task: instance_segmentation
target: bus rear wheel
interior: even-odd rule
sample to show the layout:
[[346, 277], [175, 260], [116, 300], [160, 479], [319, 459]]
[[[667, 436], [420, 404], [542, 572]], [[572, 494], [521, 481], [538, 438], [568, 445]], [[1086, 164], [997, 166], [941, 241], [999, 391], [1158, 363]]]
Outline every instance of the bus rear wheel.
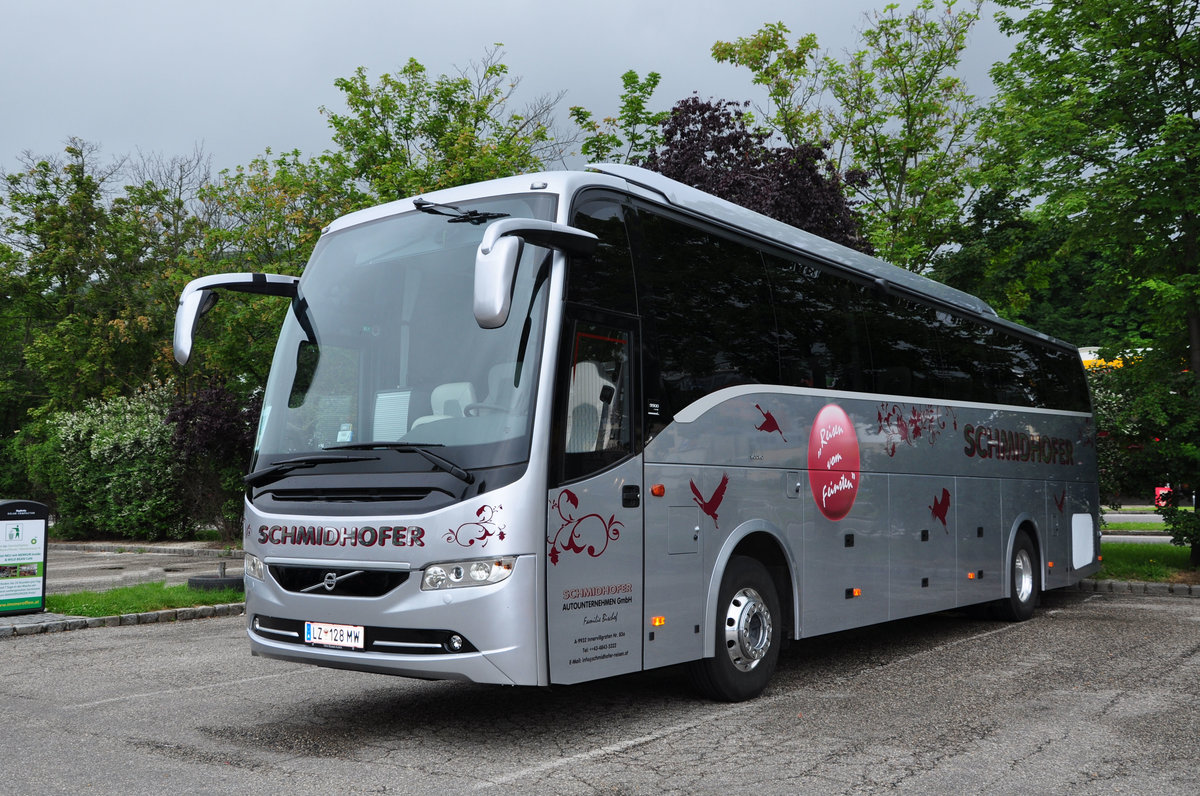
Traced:
[[737, 702], [758, 696], [765, 688], [777, 664], [781, 638], [780, 607], [774, 583], [765, 567], [756, 559], [736, 555], [730, 560], [722, 578], [717, 612], [714, 655], [692, 663], [693, 678], [700, 689], [715, 700]]
[[1031, 617], [1037, 604], [1039, 594], [1038, 581], [1038, 557], [1031, 539], [1026, 531], [1020, 530], [1013, 540], [1012, 554], [1009, 562], [1010, 596], [1001, 600], [998, 605], [1000, 616], [1010, 621], [1025, 621]]

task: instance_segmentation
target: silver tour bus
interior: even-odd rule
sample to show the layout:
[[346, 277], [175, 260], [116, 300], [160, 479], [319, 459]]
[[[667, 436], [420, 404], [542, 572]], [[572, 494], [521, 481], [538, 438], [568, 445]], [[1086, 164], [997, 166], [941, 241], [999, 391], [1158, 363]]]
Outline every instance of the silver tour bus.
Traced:
[[1099, 505], [1093, 420], [1082, 364], [1074, 347], [1001, 319], [983, 301], [636, 167], [603, 164], [590, 169], [520, 176], [441, 191], [349, 214], [326, 228], [302, 277], [238, 273], [197, 278], [181, 295], [175, 329], [176, 358], [186, 363], [197, 323], [220, 289], [275, 295], [291, 299], [272, 364], [245, 495], [244, 537], [247, 632], [253, 654], [297, 662], [407, 676], [517, 685], [563, 684], [686, 663], [703, 691], [723, 700], [749, 699], [764, 690], [784, 642], [965, 605], [992, 604], [1009, 620], [1029, 619], [1041, 591], [1071, 585], [1099, 568]]

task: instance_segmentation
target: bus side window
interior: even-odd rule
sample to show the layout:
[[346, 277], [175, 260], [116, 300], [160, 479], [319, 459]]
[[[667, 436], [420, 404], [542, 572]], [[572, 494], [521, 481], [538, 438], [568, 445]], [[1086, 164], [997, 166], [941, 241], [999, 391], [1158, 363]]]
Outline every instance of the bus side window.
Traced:
[[601, 470], [624, 459], [634, 452], [634, 420], [631, 410], [633, 379], [630, 332], [586, 321], [577, 321], [569, 341], [569, 359], [566, 365], [565, 406], [560, 402], [561, 420], [558, 425], [563, 453], [563, 480], [572, 480]]
[[791, 386], [854, 391], [862, 391], [870, 356], [862, 321], [862, 288], [801, 260], [766, 255], [764, 259], [770, 274], [774, 306], [778, 324], [778, 344], [782, 383]]
[[587, 306], [635, 315], [637, 309], [632, 262], [623, 208], [616, 199], [606, 196], [593, 196], [589, 195], [575, 208], [571, 225], [597, 235], [599, 241], [596, 251], [589, 257], [572, 258], [569, 267], [567, 286], [567, 300]]
[[757, 383], [778, 383], [779, 361], [771, 290], [760, 252], [743, 243], [639, 207], [638, 218], [642, 252], [638, 265], [638, 284], [642, 312], [656, 339], [647, 341], [657, 361], [665, 394], [665, 415], [671, 415], [701, 397], [726, 387]]

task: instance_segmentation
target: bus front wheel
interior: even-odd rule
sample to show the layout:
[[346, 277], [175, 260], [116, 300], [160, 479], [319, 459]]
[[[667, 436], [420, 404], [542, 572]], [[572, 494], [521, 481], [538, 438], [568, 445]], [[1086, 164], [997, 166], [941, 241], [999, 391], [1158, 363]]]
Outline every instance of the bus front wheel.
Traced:
[[714, 655], [692, 663], [693, 678], [701, 690], [714, 699], [731, 702], [743, 701], [759, 695], [765, 688], [776, 666], [781, 640], [781, 616], [778, 598], [774, 583], [765, 567], [756, 559], [736, 555], [730, 560], [722, 578], [717, 612]]
[[1031, 617], [1038, 600], [1039, 593], [1038, 580], [1038, 557], [1031, 539], [1026, 531], [1022, 530], [1016, 534], [1013, 542], [1012, 553], [1009, 563], [1010, 587], [1010, 595], [998, 604], [1001, 616], [1010, 621], [1025, 621]]

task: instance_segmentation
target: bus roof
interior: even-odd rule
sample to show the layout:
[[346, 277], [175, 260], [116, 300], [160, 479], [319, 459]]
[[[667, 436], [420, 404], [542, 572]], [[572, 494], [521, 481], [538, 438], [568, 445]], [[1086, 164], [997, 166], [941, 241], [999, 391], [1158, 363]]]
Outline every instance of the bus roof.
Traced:
[[590, 164], [589, 169], [620, 178], [631, 184], [645, 188], [665, 198], [669, 204], [735, 228], [746, 230], [756, 235], [838, 265], [882, 284], [885, 289], [894, 286], [984, 315], [995, 317], [997, 313], [989, 304], [974, 296], [795, 227], [706, 193], [646, 169], [622, 164]]
[[[640, 167], [622, 164], [590, 164], [583, 170], [567, 170], [526, 174], [429, 192], [421, 196], [436, 202], [450, 204], [491, 195], [523, 193], [533, 190], [568, 196], [589, 187], [609, 188], [672, 207], [715, 224], [809, 256], [818, 261], [875, 283], [883, 289], [919, 297], [986, 319], [991, 323], [1072, 351], [1074, 346], [1043, 333], [1001, 318], [989, 304], [978, 297], [818, 236]], [[414, 209], [412, 197], [361, 210], [336, 219], [324, 231], [329, 232]]]

